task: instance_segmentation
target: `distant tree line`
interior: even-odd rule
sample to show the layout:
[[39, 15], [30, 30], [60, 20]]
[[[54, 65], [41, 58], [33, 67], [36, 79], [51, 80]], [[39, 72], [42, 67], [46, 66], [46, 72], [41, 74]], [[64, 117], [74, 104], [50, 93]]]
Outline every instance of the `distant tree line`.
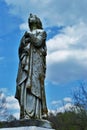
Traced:
[[74, 103], [70, 110], [68, 111], [63, 112], [65, 113], [58, 113], [55, 115], [52, 113], [49, 114], [48, 120], [52, 122], [55, 129], [58, 130], [87, 130], [87, 88], [85, 84], [81, 83], [79, 87], [79, 89], [76, 89], [73, 94]]

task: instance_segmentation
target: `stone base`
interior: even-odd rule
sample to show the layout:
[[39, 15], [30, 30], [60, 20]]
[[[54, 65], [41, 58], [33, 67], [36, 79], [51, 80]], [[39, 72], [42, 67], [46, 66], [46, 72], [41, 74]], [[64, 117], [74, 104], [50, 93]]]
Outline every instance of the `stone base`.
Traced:
[[10, 128], [1, 128], [0, 130], [55, 130], [53, 129], [44, 128], [32, 126], [30, 127], [22, 127]]
[[0, 130], [54, 130], [51, 128], [53, 128], [51, 123], [49, 121], [45, 120], [41, 120], [29, 119], [31, 120], [25, 119], [27, 120], [17, 120], [9, 122], [3, 121], [5, 122], [0, 122]]

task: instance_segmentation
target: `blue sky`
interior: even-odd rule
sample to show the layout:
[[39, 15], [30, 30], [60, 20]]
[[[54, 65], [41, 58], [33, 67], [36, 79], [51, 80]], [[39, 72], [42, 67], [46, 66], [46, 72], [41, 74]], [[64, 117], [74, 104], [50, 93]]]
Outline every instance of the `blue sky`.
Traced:
[[[73, 1], [67, 0], [43, 0], [45, 1], [39, 0], [20, 0], [22, 1], [14, 0], [0, 0], [0, 55], [0, 90], [3, 90], [6, 94], [7, 95], [8, 107], [10, 111], [13, 106], [15, 106], [15, 111], [18, 106], [17, 101], [12, 97], [15, 95], [16, 83], [16, 78], [18, 67], [18, 47], [22, 36], [25, 31], [28, 30], [27, 20], [30, 13], [33, 13], [40, 17], [42, 21], [44, 29], [46, 30], [48, 36], [47, 39], [47, 46], [48, 50], [47, 61], [47, 68], [45, 84], [48, 109], [53, 110], [58, 110], [60, 106], [62, 110], [62, 108], [60, 105], [60, 101], [63, 101], [70, 102], [72, 94], [71, 94], [74, 89], [79, 86], [80, 82], [84, 81], [87, 82], [87, 13], [86, 15], [87, 9], [87, 1], [85, 0], [82, 1], [78, 0], [71, 0]], [[8, 104], [12, 102], [13, 99], [15, 103], [11, 106]], [[16, 111], [14, 115], [17, 115]], [[70, 105], [68, 103], [67, 107]]]

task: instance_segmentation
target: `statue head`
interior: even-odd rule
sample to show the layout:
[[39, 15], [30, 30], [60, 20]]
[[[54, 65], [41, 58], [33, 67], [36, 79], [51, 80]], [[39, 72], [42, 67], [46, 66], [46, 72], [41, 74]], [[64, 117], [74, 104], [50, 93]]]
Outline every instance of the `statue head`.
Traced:
[[30, 14], [29, 19], [28, 17], [28, 22], [30, 30], [31, 30], [32, 32], [33, 28], [39, 29], [43, 29], [42, 26], [42, 22], [41, 21], [36, 15]]

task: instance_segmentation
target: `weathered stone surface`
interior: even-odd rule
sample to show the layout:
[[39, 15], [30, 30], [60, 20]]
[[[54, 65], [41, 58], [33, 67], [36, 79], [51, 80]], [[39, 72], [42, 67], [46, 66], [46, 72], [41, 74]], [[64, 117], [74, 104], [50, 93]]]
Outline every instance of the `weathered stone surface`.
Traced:
[[46, 57], [47, 53], [46, 40], [46, 35], [47, 37], [45, 30], [43, 30], [42, 23], [41, 21], [36, 15], [30, 14], [28, 21], [30, 31], [26, 31], [23, 36], [20, 42], [19, 49], [19, 66], [17, 78], [16, 83], [16, 92], [15, 97], [18, 99], [20, 107], [20, 119], [32, 119], [30, 118], [37, 119], [42, 119], [45, 117], [47, 117], [48, 110], [47, 109], [45, 91], [45, 87], [44, 83], [46, 71]]
[[[31, 127], [33, 126], [29, 127], [22, 127], [10, 128], [4, 128], [0, 129], [1, 130], [49, 130], [48, 128], [35, 127]], [[49, 129], [51, 130], [55, 130], [53, 129]]]
[[18, 120], [9, 122], [3, 121], [5, 122], [0, 122], [0, 128], [13, 128], [17, 127], [15, 128], [20, 127], [32, 127], [30, 126], [34, 127], [33, 126], [42, 128], [46, 128], [46, 130], [48, 129], [52, 129], [52, 125], [49, 121], [45, 120], [36, 120], [32, 119], [30, 120], [26, 119], [28, 120]]

